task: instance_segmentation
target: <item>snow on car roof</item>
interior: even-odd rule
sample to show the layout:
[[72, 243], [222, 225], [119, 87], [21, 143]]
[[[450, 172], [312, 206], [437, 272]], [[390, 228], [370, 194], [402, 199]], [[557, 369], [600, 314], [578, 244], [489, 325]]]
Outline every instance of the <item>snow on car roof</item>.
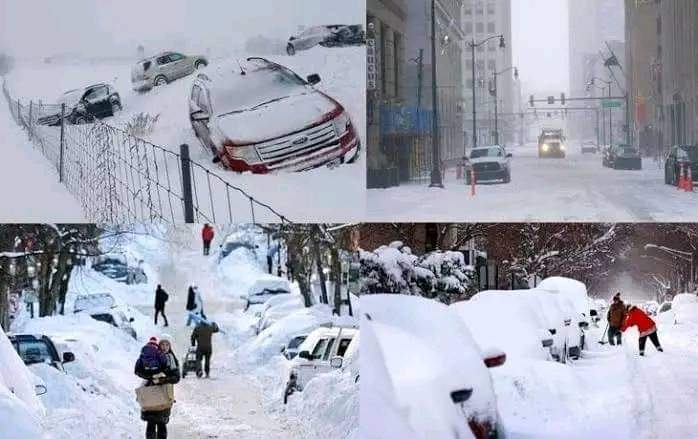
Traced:
[[285, 290], [291, 292], [290, 284], [287, 279], [271, 275], [265, 275], [257, 279], [256, 279], [250, 288], [248, 292], [250, 296], [258, 294], [261, 294], [264, 289], [279, 290]]
[[577, 313], [585, 315], [588, 315], [589, 311], [589, 299], [586, 287], [584, 283], [573, 279], [562, 277], [550, 277], [543, 280], [538, 286], [537, 288], [553, 292], [557, 292], [568, 297], [571, 301]]

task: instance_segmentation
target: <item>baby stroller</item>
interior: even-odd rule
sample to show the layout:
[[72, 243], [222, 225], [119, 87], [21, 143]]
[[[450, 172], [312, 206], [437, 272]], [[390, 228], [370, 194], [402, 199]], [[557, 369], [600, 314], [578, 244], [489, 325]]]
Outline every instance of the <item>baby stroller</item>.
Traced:
[[182, 378], [185, 378], [188, 372], [195, 372], [197, 377], [201, 378], [203, 374], [203, 371], [201, 367], [201, 362], [197, 360], [196, 347], [190, 347], [188, 350], [184, 360], [182, 372]]

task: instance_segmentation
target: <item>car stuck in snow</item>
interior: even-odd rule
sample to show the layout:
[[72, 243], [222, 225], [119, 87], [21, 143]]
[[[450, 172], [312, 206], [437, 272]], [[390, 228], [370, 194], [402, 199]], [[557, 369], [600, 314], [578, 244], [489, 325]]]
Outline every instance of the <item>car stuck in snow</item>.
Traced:
[[213, 154], [215, 162], [219, 162], [232, 171], [264, 174], [279, 170], [298, 171], [353, 162], [359, 157], [360, 142], [349, 115], [339, 102], [314, 87], [322, 79], [315, 73], [304, 79], [286, 67], [262, 58], [249, 58], [244, 62], [222, 65], [199, 74], [193, 84], [189, 100], [189, 111], [192, 128], [205, 150]]
[[325, 47], [339, 47], [365, 44], [365, 33], [362, 25], [327, 25], [325, 26], [314, 26], [307, 29], [296, 35], [290, 37], [288, 41], [286, 51], [289, 56], [294, 56], [299, 50], [307, 50], [318, 45]]
[[133, 66], [131, 74], [131, 80], [133, 89], [138, 92], [144, 92], [156, 87], [165, 85], [175, 80], [192, 74], [197, 70], [208, 65], [208, 61], [205, 57], [200, 55], [190, 56], [175, 52], [163, 52], [151, 57], [147, 58], [140, 61]]
[[[68, 124], [85, 124], [95, 120], [113, 116], [122, 109], [121, 99], [114, 87], [108, 84], [100, 83], [81, 88], [68, 91], [58, 98], [56, 105], [43, 106], [44, 109], [52, 109], [51, 114], [39, 115], [37, 121], [38, 125], [60, 126], [63, 120]], [[65, 110], [62, 109], [65, 104]]]
[[469, 157], [466, 163], [466, 183], [471, 185], [473, 173], [475, 177], [475, 182], [499, 180], [505, 183], [510, 183], [511, 177], [510, 160], [513, 154], [507, 153], [503, 146], [495, 145], [475, 148], [472, 149]]
[[65, 373], [64, 364], [75, 360], [75, 355], [71, 352], [66, 351], [61, 353], [52, 340], [48, 336], [41, 334], [10, 334], [9, 339], [12, 345], [20, 357], [26, 365], [31, 365], [41, 363], [45, 363]]

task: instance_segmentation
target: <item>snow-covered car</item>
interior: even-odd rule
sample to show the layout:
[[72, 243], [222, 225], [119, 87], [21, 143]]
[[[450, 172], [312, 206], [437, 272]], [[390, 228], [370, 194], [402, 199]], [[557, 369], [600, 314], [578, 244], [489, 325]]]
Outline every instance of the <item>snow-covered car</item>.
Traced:
[[131, 323], [135, 320], [132, 318], [127, 318], [124, 312], [115, 306], [114, 299], [109, 293], [101, 293], [97, 294], [79, 295], [75, 298], [74, 306], [74, 313], [87, 313], [95, 320], [103, 322], [120, 329], [133, 338], [137, 340], [137, 334]]
[[642, 162], [639, 150], [631, 145], [620, 144], [618, 145], [612, 145], [605, 150], [602, 160], [602, 165], [617, 170], [621, 169], [628, 170], [642, 170]]
[[540, 309], [536, 300], [527, 290], [510, 290], [506, 291], [482, 291], [473, 296], [470, 300], [458, 302], [450, 305], [450, 309], [464, 321], [478, 345], [485, 349], [494, 346], [504, 350], [508, 356], [515, 356], [545, 360], [552, 359], [554, 339], [550, 331], [545, 317]]
[[678, 145], [672, 147], [666, 157], [665, 164], [665, 184], [677, 186], [681, 175], [681, 167], [685, 168], [690, 167], [692, 177], [694, 184], [698, 179], [698, 145]]
[[65, 372], [64, 364], [74, 361], [75, 357], [73, 353], [67, 351], [60, 354], [54, 343], [48, 336], [39, 334], [9, 334], [8, 336], [10, 341], [20, 357], [24, 362], [28, 366], [33, 364], [44, 363], [48, 364], [60, 371]]
[[130, 266], [128, 260], [125, 255], [119, 254], [104, 254], [96, 257], [92, 264], [92, 269], [103, 274], [108, 277], [122, 283], [130, 284], [139, 284], [147, 282], [147, 276], [141, 266]]
[[648, 315], [652, 316], [657, 315], [657, 314], [659, 307], [659, 303], [656, 301], [652, 300], [648, 300], [643, 303], [641, 307]]
[[337, 368], [341, 368], [351, 342], [358, 334], [358, 328], [354, 327], [335, 326], [330, 324], [321, 326], [310, 333], [298, 348], [298, 354], [293, 359], [289, 379], [295, 379], [295, 389], [301, 391], [311, 379], [321, 373], [325, 373]]
[[247, 249], [251, 252], [255, 252], [256, 248], [256, 245], [252, 243], [246, 242], [230, 241], [226, 241], [220, 246], [220, 250], [218, 254], [219, 261], [225, 258], [235, 251], [241, 248]]
[[301, 171], [324, 166], [333, 166], [356, 161], [360, 152], [360, 142], [349, 115], [341, 104], [313, 86], [320, 82], [319, 75], [313, 74], [304, 79], [286, 67], [262, 58], [249, 58], [243, 62], [218, 66], [198, 75], [192, 86], [189, 101], [189, 111], [192, 128], [205, 150], [213, 154], [215, 162], [220, 162], [231, 171], [264, 174], [278, 170]]
[[140, 92], [147, 91], [155, 87], [165, 85], [177, 79], [193, 74], [195, 71], [208, 65], [208, 61], [204, 56], [200, 55], [189, 56], [176, 52], [163, 52], [154, 56], [142, 60], [136, 63], [132, 68], [131, 79], [133, 89]]
[[256, 333], [258, 334], [269, 327], [283, 317], [294, 311], [304, 308], [304, 303], [302, 297], [298, 294], [281, 294], [270, 298], [264, 303], [258, 323], [257, 322]]
[[[253, 305], [259, 305], [263, 304], [271, 298], [280, 295], [291, 295], [291, 286], [288, 280], [281, 277], [270, 275], [265, 275], [255, 280], [256, 281], [249, 288], [246, 299], [247, 302], [246, 309], [249, 309]], [[261, 317], [261, 308], [259, 311]]]
[[303, 50], [307, 50], [318, 45], [325, 47], [339, 47], [365, 44], [365, 33], [362, 25], [328, 25], [324, 26], [316, 26], [308, 28], [297, 35], [291, 36], [287, 44], [287, 54], [291, 56], [295, 55], [297, 51]]
[[583, 141], [580, 148], [582, 154], [589, 154], [587, 153], [596, 154], [599, 150], [599, 148], [595, 141]]
[[[384, 415], [401, 424], [402, 430], [411, 432], [410, 438], [492, 438], [497, 436], [498, 421], [497, 404], [489, 368], [502, 365], [507, 359], [502, 351], [494, 350], [483, 353], [464, 322], [457, 314], [441, 303], [418, 296], [388, 294], [364, 295], [361, 300], [362, 312], [361, 329], [369, 331], [367, 342], [369, 349], [361, 347], [362, 365], [361, 407], [363, 412], [365, 401], [376, 412], [371, 415], [379, 424], [361, 425], [362, 430], [383, 431], [380, 421]], [[378, 396], [383, 400], [381, 406], [368, 403]]]
[[485, 146], [472, 149], [469, 157], [466, 163], [466, 180], [467, 184], [471, 184], [471, 170], [474, 171], [476, 182], [483, 181], [500, 180], [508, 184], [511, 180], [510, 158], [513, 156], [505, 150], [502, 146], [495, 145], [493, 146]]
[[671, 313], [673, 313], [673, 319], [675, 324], [692, 323], [698, 323], [698, 298], [695, 294], [683, 293], [681, 294], [677, 294], [672, 300]]
[[[58, 126], [62, 123], [62, 114], [67, 124], [83, 124], [91, 122], [95, 120], [113, 116], [122, 109], [121, 99], [114, 87], [108, 84], [99, 83], [86, 87], [68, 91], [58, 98], [57, 105], [53, 106], [53, 114], [40, 115], [36, 122], [41, 125]], [[65, 112], [62, 113], [62, 105], [65, 104]]]

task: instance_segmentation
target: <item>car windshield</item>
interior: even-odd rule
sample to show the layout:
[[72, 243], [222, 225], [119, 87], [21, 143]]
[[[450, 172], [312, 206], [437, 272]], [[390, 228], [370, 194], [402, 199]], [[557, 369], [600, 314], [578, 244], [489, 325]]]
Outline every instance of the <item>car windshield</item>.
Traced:
[[307, 93], [306, 82], [289, 70], [281, 66], [270, 66], [249, 72], [244, 77], [238, 73], [232, 73], [237, 76], [235, 81], [225, 81], [215, 92], [215, 98], [214, 108], [219, 108], [221, 116], [259, 108], [265, 105], [296, 95]]
[[288, 347], [290, 349], [297, 349], [303, 342], [306, 338], [306, 336], [298, 336], [293, 339], [289, 342]]
[[492, 147], [494, 148], [481, 148], [473, 149], [471, 152], [470, 158], [474, 159], [488, 157], [501, 157], [504, 155], [501, 149]]
[[27, 364], [44, 363], [42, 362], [50, 363], [55, 361], [52, 354], [52, 350], [44, 340], [23, 340], [13, 343], [17, 352], [24, 362]]
[[116, 324], [114, 318], [111, 314], [105, 313], [101, 313], [99, 314], [92, 314], [91, 317], [96, 320], [99, 321], [103, 322], [116, 326]]
[[260, 292], [255, 295], [272, 295], [285, 294], [290, 293], [286, 290], [282, 289], [273, 289], [265, 288]]
[[626, 155], [637, 155], [638, 153], [637, 149], [630, 147], [620, 147], [619, 149], [619, 153]]
[[66, 104], [66, 106], [73, 106], [78, 103], [84, 91], [85, 90], [79, 89], [75, 90], [72, 90], [65, 93], [60, 97], [58, 98], [57, 103], [60, 104]]
[[698, 162], [698, 147], [692, 146], [681, 146], [678, 150], [678, 159], [688, 159], [694, 162]]

